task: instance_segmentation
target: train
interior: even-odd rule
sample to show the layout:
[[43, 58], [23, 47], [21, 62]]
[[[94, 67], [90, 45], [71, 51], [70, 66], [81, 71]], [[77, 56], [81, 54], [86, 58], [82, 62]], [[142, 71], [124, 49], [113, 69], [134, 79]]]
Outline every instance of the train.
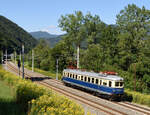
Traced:
[[100, 96], [101, 96], [110, 100], [118, 99], [118, 97], [121, 98], [123, 96], [124, 92], [124, 79], [121, 77], [115, 72], [110, 72], [108, 71], [96, 73], [97, 72], [92, 72], [83, 70], [75, 69], [64, 69], [63, 72], [62, 80], [65, 85], [70, 86], [78, 87], [80, 89], [84, 89], [88, 91], [92, 92], [97, 95]]

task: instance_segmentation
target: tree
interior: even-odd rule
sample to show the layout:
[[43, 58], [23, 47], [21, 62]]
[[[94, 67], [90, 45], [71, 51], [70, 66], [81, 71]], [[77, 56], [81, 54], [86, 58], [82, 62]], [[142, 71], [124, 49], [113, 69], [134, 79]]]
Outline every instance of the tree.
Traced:
[[76, 45], [77, 49], [77, 68], [79, 68], [79, 50], [81, 42], [85, 37], [85, 29], [83, 25], [84, 23], [84, 17], [81, 11], [76, 11], [75, 14], [70, 14], [63, 16], [62, 15], [60, 19], [59, 20], [59, 27], [61, 27], [63, 31], [66, 31], [70, 38], [68, 39], [72, 39], [73, 43]]
[[115, 66], [117, 62], [118, 64], [118, 46], [117, 48], [118, 41], [119, 41], [117, 36], [119, 35], [118, 28], [116, 25], [106, 25], [108, 26], [104, 26], [101, 30], [100, 40], [99, 43], [102, 48], [102, 51], [105, 58], [104, 57], [104, 62], [109, 65], [114, 65], [115, 63]]
[[82, 68], [95, 71], [98, 72], [101, 70], [102, 70], [103, 66], [103, 62], [104, 64], [103, 60], [104, 58], [101, 47], [100, 48], [99, 44], [92, 44], [90, 45], [89, 45], [88, 49], [83, 51], [81, 52], [83, 52], [82, 55], [81, 62]]
[[58, 43], [56, 45], [51, 51], [51, 55], [53, 58], [55, 63], [56, 63], [56, 59], [60, 60], [59, 61], [59, 70], [61, 70], [61, 71], [68, 66], [69, 62], [74, 60], [71, 58], [73, 58], [74, 50], [73, 45], [71, 39], [67, 38], [70, 36], [66, 35], [62, 37], [64, 38]]
[[101, 21], [99, 16], [97, 15], [93, 16], [89, 13], [85, 15], [84, 20], [84, 24], [86, 31], [86, 37], [88, 41], [88, 45], [93, 44], [98, 44], [100, 40], [100, 38], [101, 32], [106, 25], [106, 24]]
[[125, 9], [120, 11], [120, 12], [117, 16], [117, 24], [119, 27], [121, 31], [119, 36], [120, 40], [119, 46], [118, 46], [120, 50], [120, 56], [123, 60], [120, 62], [124, 62], [120, 65], [126, 65], [126, 68], [123, 69], [127, 69], [130, 65], [131, 63], [135, 63], [139, 60], [142, 50], [143, 46], [144, 47], [146, 39], [148, 39], [148, 32], [150, 29], [150, 11], [145, 9], [145, 7], [140, 8], [133, 4], [132, 5], [128, 5]]
[[48, 59], [50, 56], [50, 48], [46, 41], [42, 39], [41, 39], [39, 43], [34, 49], [35, 64], [35, 66], [37, 66], [39, 68], [43, 67], [46, 71], [47, 70], [49, 69], [49, 64]]

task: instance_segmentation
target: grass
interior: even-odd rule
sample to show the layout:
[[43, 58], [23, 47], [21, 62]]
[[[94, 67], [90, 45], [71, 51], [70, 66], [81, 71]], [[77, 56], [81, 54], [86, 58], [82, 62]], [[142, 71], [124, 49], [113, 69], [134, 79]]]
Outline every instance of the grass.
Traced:
[[16, 102], [16, 90], [12, 87], [11, 87], [5, 82], [1, 80], [0, 81], [0, 115], [25, 115], [25, 113], [19, 103], [18, 105]]

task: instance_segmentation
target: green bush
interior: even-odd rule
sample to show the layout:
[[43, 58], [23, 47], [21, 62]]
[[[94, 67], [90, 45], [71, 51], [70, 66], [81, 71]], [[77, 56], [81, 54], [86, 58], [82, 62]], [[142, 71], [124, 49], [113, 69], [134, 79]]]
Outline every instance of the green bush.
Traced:
[[132, 102], [144, 105], [146, 105], [150, 107], [150, 95], [144, 94], [142, 94], [138, 92], [127, 90], [125, 90], [125, 93], [129, 96], [126, 96], [132, 98]]
[[62, 96], [52, 93], [52, 91], [42, 86], [40, 86], [28, 80], [24, 80], [19, 77], [2, 69], [0, 69], [0, 78], [4, 80], [11, 85], [15, 87], [16, 91], [16, 95], [17, 103], [23, 105], [24, 110], [30, 112], [30, 115], [49, 114], [53, 115], [57, 114], [66, 115], [71, 114], [69, 115], [74, 115], [78, 114], [79, 115], [83, 115], [84, 113], [84, 109], [72, 101]]
[[28, 81], [22, 80], [24, 81], [20, 81], [16, 86], [17, 92], [16, 90], [17, 96], [17, 100], [19, 103], [23, 103], [24, 104], [29, 102], [27, 101], [32, 101], [30, 100], [35, 99], [45, 94], [51, 93], [51, 92], [50, 90], [46, 90], [46, 89], [42, 87], [37, 85], [37, 84], [30, 82], [32, 81]]

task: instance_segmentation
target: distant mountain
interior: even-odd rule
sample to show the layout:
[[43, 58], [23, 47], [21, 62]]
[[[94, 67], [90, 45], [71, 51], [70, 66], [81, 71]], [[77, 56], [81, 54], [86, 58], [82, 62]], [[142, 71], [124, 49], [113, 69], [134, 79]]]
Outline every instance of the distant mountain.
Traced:
[[45, 39], [50, 45], [50, 47], [54, 47], [61, 39], [61, 37], [64, 35], [57, 35], [49, 34], [48, 32], [38, 31], [36, 32], [30, 32], [30, 33], [34, 38], [39, 39]]
[[19, 52], [21, 51], [21, 47], [23, 43], [24, 44], [25, 50], [25, 52], [27, 52], [37, 44], [37, 40], [34, 38], [27, 32], [16, 24], [10, 20], [5, 17], [0, 15], [0, 50], [3, 50], [3, 52], [6, 48], [8, 51], [8, 53], [12, 53], [15, 49], [18, 53]]
[[49, 34], [48, 32], [38, 31], [34, 32], [30, 32], [30, 33], [33, 37], [37, 39], [42, 38], [55, 38], [59, 36], [57, 35]]

